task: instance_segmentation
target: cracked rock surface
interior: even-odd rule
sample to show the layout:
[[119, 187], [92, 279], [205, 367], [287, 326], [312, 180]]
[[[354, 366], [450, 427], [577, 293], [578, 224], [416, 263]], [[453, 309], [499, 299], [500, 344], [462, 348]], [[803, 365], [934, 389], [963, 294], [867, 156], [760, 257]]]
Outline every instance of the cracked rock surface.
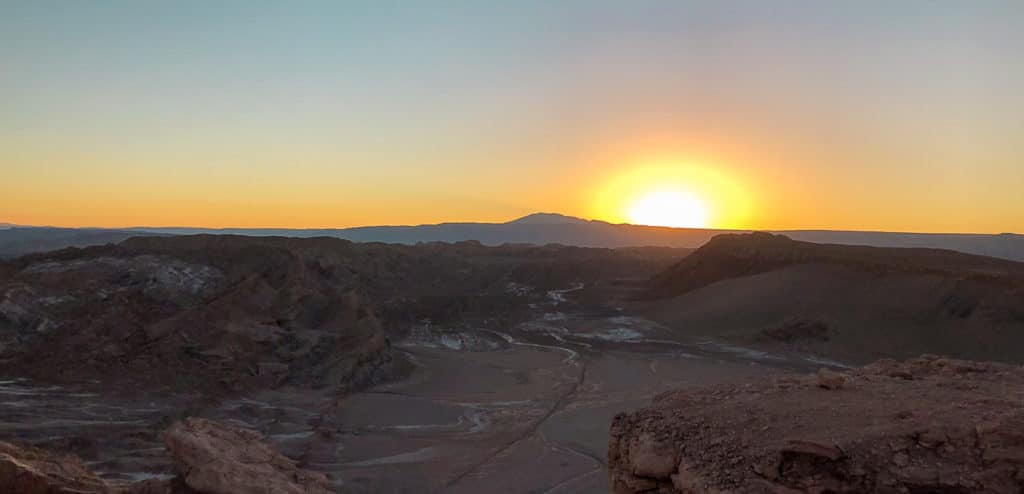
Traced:
[[[978, 493], [1019, 493], [1024, 486], [1024, 369], [1014, 366], [924, 356], [904, 362], [883, 360], [842, 375], [842, 386], [824, 386], [822, 375], [788, 375], [706, 388], [686, 389], [660, 395], [650, 408], [617, 416], [612, 424], [608, 452], [611, 486], [615, 493], [716, 493], [739, 492], [764, 493]], [[839, 382], [839, 377], [829, 373], [827, 383]]]

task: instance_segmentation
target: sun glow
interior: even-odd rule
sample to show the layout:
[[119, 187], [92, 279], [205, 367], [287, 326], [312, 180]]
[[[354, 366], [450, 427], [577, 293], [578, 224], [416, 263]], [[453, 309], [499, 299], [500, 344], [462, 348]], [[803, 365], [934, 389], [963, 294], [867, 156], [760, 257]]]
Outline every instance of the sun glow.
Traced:
[[629, 210], [628, 218], [631, 223], [643, 225], [685, 228], [701, 228], [706, 227], [708, 218], [707, 209], [703, 202], [691, 194], [677, 190], [659, 190], [645, 194], [634, 202]]
[[604, 178], [601, 185], [595, 188], [592, 216], [610, 221], [647, 225], [694, 228], [747, 228], [752, 202], [746, 188], [726, 172], [730, 169], [726, 164], [712, 165], [716, 161], [676, 158], [645, 160]]

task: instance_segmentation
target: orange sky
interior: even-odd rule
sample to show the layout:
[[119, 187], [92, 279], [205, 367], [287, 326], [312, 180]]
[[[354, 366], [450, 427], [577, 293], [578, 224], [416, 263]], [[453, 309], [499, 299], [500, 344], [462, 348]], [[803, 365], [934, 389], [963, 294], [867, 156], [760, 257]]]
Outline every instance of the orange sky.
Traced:
[[149, 5], [115, 2], [70, 4], [58, 12], [33, 2], [14, 6], [0, 25], [0, 223], [73, 226], [336, 227], [457, 221], [503, 221], [541, 210], [618, 222], [627, 221], [631, 205], [653, 190], [678, 189], [703, 200], [712, 227], [772, 229], [812, 228], [950, 232], [1024, 232], [1024, 63], [1024, 6], [1013, 3], [979, 6], [963, 2], [878, 3], [726, 8], [715, 2], [570, 2], [487, 5], [341, 9], [337, 6], [248, 6], [244, 16], [224, 5], [193, 4]]

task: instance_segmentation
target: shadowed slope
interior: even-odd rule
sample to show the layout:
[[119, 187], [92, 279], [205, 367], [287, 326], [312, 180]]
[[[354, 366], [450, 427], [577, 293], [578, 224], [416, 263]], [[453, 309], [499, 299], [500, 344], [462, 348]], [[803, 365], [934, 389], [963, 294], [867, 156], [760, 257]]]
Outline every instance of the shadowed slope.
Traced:
[[693, 337], [719, 339], [776, 350], [797, 350], [852, 362], [862, 362], [881, 357], [909, 357], [926, 351], [970, 358], [1020, 362], [1022, 358], [1016, 350], [1024, 341], [1024, 264], [942, 250], [881, 248], [812, 244], [768, 234], [721, 235], [651, 280], [642, 309], [650, 317]]
[[1007, 278], [1024, 279], [1024, 264], [1016, 262], [937, 249], [909, 248], [894, 248], [825, 244], [796, 241], [785, 236], [766, 233], [718, 235], [696, 251], [653, 279], [650, 296], [655, 297], [674, 296], [725, 279], [762, 273], [797, 264], [825, 263], [871, 270], [929, 273], [998, 279]]

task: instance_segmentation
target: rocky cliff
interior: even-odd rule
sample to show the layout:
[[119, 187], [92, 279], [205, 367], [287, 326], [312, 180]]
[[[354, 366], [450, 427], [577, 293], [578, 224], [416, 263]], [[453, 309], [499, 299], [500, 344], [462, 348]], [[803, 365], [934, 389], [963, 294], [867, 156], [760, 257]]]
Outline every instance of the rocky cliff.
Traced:
[[678, 391], [658, 397], [651, 408], [617, 416], [612, 425], [608, 456], [612, 487], [615, 493], [715, 493], [738, 492], [765, 493], [1018, 493], [1024, 488], [1024, 369], [1014, 366], [956, 360], [927, 356], [905, 362], [881, 361], [845, 374], [824, 371], [816, 375], [790, 375], [741, 384]]

